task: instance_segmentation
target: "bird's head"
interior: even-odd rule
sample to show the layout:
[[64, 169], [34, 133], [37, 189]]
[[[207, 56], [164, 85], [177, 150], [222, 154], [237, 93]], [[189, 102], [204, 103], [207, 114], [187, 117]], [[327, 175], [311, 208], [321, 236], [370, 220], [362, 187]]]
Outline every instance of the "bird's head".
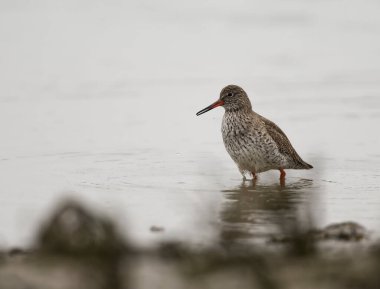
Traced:
[[223, 106], [227, 112], [230, 112], [244, 110], [251, 110], [251, 104], [249, 99], [245, 91], [240, 87], [236, 85], [229, 85], [224, 87], [220, 93], [219, 99], [215, 102], [197, 113], [198, 116], [210, 110], [219, 106]]

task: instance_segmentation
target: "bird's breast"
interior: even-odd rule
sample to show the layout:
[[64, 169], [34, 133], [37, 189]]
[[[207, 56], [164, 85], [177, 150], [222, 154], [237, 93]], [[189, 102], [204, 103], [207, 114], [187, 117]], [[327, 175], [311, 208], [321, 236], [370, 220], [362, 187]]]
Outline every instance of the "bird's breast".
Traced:
[[238, 161], [238, 158], [242, 158], [249, 154], [251, 155], [256, 146], [256, 142], [257, 136], [259, 132], [255, 128], [251, 121], [243, 116], [231, 114], [226, 113], [223, 118], [222, 127], [222, 134], [224, 143], [227, 151], [235, 161]]
[[248, 137], [248, 135], [252, 133], [254, 129], [251, 122], [246, 118], [245, 117], [234, 114], [225, 113], [222, 123], [222, 132], [223, 138], [224, 140], [244, 138]]

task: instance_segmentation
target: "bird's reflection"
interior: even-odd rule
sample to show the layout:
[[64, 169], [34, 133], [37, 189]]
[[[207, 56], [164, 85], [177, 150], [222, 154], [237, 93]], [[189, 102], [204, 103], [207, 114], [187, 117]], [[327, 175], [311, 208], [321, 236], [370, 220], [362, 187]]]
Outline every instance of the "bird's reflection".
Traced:
[[278, 227], [279, 218], [290, 218], [294, 216], [299, 207], [307, 203], [313, 184], [312, 180], [304, 179], [299, 179], [292, 182], [288, 182], [285, 187], [281, 184], [277, 183], [273, 185], [260, 185], [254, 181], [244, 182], [240, 185], [231, 189], [222, 191], [225, 198], [224, 206], [221, 212], [221, 241], [226, 242], [243, 241], [241, 240], [252, 241], [261, 240], [274, 232]]

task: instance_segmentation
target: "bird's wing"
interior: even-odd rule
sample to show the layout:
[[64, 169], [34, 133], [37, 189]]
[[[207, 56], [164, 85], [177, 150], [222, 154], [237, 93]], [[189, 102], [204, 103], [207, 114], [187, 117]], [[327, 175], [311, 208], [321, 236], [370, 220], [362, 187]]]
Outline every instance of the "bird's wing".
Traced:
[[263, 123], [268, 133], [276, 144], [279, 150], [279, 152], [287, 158], [292, 160], [297, 164], [301, 166], [310, 166], [302, 160], [293, 147], [285, 134], [276, 124], [269, 120], [261, 116], [260, 115], [260, 119]]

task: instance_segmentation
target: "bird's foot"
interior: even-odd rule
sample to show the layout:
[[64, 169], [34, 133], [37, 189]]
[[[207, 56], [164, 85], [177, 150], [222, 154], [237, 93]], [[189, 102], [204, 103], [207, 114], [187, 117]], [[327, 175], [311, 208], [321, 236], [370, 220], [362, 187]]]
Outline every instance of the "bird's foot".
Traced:
[[248, 180], [246, 176], [247, 171], [244, 170], [239, 168], [239, 170], [243, 178], [242, 181], [243, 179], [243, 183], [244, 182]]

